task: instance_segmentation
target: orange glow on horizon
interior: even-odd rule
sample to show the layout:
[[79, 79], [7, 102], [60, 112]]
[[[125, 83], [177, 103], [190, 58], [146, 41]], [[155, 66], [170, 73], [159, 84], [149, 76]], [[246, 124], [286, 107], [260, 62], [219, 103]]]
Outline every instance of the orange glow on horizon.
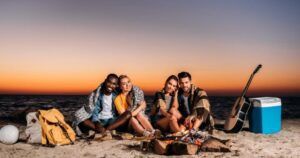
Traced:
[[[0, 79], [0, 93], [3, 94], [88, 94], [96, 88], [104, 79], [106, 75], [98, 75], [88, 74], [82, 75], [76, 74], [75, 77], [58, 73], [57, 78], [47, 74], [41, 75], [28, 75], [21, 77], [6, 76]], [[216, 95], [239, 95], [242, 91], [249, 77], [246, 72], [235, 73], [233, 72], [228, 74], [240, 75], [242, 77], [233, 77], [230, 75], [221, 74], [221, 75], [215, 76], [216, 73], [204, 73], [198, 76], [197, 74], [191, 72], [194, 84], [206, 90], [209, 94]], [[249, 94], [281, 94], [288, 95], [289, 93], [294, 94], [299, 94], [300, 90], [300, 82], [296, 78], [298, 77], [291, 78], [287, 76], [283, 76], [269, 75], [268, 73], [260, 72], [253, 80], [249, 90]], [[131, 73], [129, 74], [134, 84], [142, 88], [147, 96], [163, 88], [164, 82], [168, 75], [155, 77], [147, 77], [147, 74], [135, 76]], [[207, 76], [205, 77], [198, 77], [200, 76]]]
[[9, 2], [1, 4], [4, 9], [0, 9], [1, 22], [0, 29], [0, 94], [88, 94], [96, 88], [109, 73], [126, 74], [131, 78], [134, 84], [142, 88], [148, 95], [163, 88], [164, 82], [169, 75], [184, 71], [190, 72], [194, 84], [206, 90], [209, 94], [240, 94], [253, 70], [258, 64], [262, 64], [264, 68], [255, 77], [249, 90], [250, 94], [265, 94], [300, 95], [300, 69], [299, 55], [300, 49], [299, 22], [298, 7], [292, 3], [270, 3], [264, 2], [251, 5], [244, 2], [231, 3], [224, 5], [220, 2], [200, 2], [196, 1], [189, 3], [152, 3], [150, 7], [148, 2], [143, 2], [128, 4], [116, 2], [82, 3], [59, 3], [53, 2], [39, 3], [33, 2], [19, 3]]

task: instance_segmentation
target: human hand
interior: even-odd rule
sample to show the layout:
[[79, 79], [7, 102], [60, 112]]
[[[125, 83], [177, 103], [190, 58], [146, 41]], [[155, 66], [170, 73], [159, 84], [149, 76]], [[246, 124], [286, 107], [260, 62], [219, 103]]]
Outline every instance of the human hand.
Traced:
[[95, 131], [98, 133], [102, 133], [106, 130], [105, 129], [98, 121], [96, 124], [95, 122]]
[[177, 98], [178, 96], [178, 90], [177, 88], [174, 92], [174, 98]]
[[193, 116], [189, 116], [185, 119], [184, 124], [188, 129], [191, 129], [193, 124], [192, 125], [192, 120], [195, 118]]
[[163, 110], [166, 110], [166, 106], [165, 102], [161, 99], [159, 99], [159, 108]]

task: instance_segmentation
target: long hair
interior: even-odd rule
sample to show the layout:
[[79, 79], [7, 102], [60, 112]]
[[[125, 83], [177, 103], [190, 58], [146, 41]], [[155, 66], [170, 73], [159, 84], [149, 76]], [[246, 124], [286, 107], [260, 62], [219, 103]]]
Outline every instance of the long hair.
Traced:
[[120, 75], [118, 78], [119, 82], [118, 80], [119, 87], [121, 83], [121, 81], [122, 79], [127, 78], [128, 78], [130, 82], [132, 80], [126, 75]]
[[[134, 99], [135, 101], [134, 97], [135, 97], [133, 93], [133, 85], [132, 88], [129, 93], [128, 93], [126, 97], [126, 101], [129, 106], [132, 106], [134, 103]], [[127, 78], [131, 83], [131, 79], [126, 75], [120, 75], [119, 78], [119, 88], [120, 86], [121, 87], [121, 80], [125, 78]], [[121, 93], [122, 91], [120, 87], [120, 91]]]
[[178, 88], [178, 84], [179, 80], [178, 79], [175, 75], [172, 75], [170, 76], [166, 79], [165, 84], [163, 90], [164, 92], [164, 89], [170, 80], [175, 80], [177, 83], [176, 88]]

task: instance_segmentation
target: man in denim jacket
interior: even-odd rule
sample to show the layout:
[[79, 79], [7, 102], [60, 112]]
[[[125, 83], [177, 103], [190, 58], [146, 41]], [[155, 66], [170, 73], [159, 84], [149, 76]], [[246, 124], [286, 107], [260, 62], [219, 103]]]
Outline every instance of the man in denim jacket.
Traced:
[[98, 133], [101, 133], [105, 131], [105, 127], [113, 123], [116, 119], [116, 112], [114, 104], [114, 100], [117, 94], [116, 89], [118, 85], [118, 76], [115, 74], [109, 74], [106, 78], [104, 82], [98, 86], [98, 88], [92, 92], [89, 96], [88, 104], [84, 104], [84, 106], [75, 112], [75, 124], [79, 129], [80, 133], [76, 130], [78, 135], [80, 135], [82, 131], [83, 132], [85, 133], [89, 130], [93, 130]]

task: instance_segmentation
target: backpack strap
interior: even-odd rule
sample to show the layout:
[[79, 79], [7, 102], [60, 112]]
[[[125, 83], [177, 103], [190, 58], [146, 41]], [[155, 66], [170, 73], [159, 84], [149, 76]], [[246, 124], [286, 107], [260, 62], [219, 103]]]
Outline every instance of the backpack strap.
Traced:
[[61, 128], [63, 130], [63, 134], [67, 137], [65, 138], [68, 138], [71, 144], [73, 145], [74, 143], [70, 137], [70, 136], [67, 131], [68, 127], [58, 119], [58, 123], [57, 123]]

